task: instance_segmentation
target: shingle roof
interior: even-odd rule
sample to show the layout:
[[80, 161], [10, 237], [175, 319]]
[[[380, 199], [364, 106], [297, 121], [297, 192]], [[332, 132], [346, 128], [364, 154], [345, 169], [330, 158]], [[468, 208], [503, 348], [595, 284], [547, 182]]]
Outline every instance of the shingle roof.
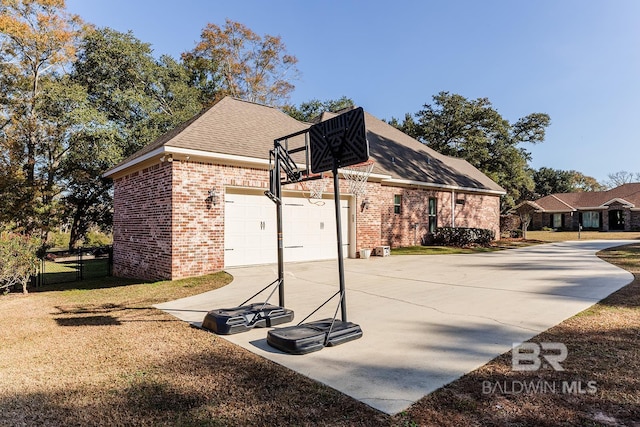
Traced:
[[[505, 190], [465, 160], [443, 155], [414, 139], [392, 126], [365, 112], [365, 123], [370, 150], [370, 158], [376, 162], [372, 173], [388, 175], [396, 179], [428, 183], [446, 186], [480, 189], [501, 192]], [[323, 113], [318, 121], [323, 121], [336, 116], [336, 113]]]
[[268, 158], [268, 151], [273, 148], [273, 142], [276, 138], [308, 128], [310, 125], [298, 121], [279, 110], [275, 108], [236, 99], [230, 97], [226, 97], [188, 121], [163, 135], [128, 158], [124, 160], [121, 164], [130, 162], [162, 146], [169, 147], [181, 148], [264, 159]]
[[554, 211], [558, 212], [594, 208], [602, 206], [615, 200], [622, 200], [640, 208], [640, 183], [628, 183], [606, 191], [591, 192], [559, 193], [554, 194], [543, 197], [535, 201], [544, 211]]
[[[275, 108], [226, 97], [192, 119], [160, 137], [104, 174], [108, 176], [115, 169], [121, 170], [129, 163], [134, 164], [135, 160], [162, 147], [182, 148], [207, 152], [263, 159], [267, 159], [269, 150], [273, 148], [274, 139], [306, 129], [312, 125], [296, 120]], [[464, 160], [442, 155], [390, 125], [365, 112], [365, 122], [370, 149], [370, 158], [376, 161], [373, 173], [389, 176], [393, 179], [457, 188], [463, 188], [502, 193], [505, 191], [497, 184]], [[337, 114], [325, 113], [318, 120], [325, 120]]]

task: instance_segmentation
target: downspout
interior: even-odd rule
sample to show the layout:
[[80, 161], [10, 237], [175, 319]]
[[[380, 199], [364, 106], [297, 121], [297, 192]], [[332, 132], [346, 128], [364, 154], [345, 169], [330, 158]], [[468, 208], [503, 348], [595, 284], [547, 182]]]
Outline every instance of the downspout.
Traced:
[[455, 228], [455, 192], [453, 189], [451, 192], [451, 227], [454, 228]]

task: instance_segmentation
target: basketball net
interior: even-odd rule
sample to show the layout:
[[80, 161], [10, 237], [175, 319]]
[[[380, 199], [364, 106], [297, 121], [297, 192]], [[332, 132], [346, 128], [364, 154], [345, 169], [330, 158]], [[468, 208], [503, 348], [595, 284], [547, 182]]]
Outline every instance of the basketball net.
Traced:
[[373, 169], [375, 162], [371, 160], [369, 161], [341, 168], [342, 170], [343, 177], [347, 180], [349, 191], [357, 197], [360, 196], [365, 196], [367, 192], [366, 183]]
[[311, 203], [320, 204], [324, 204], [324, 202], [321, 202], [323, 194], [329, 180], [327, 174], [321, 173], [323, 174], [319, 174], [319, 178], [306, 181], [303, 184], [304, 188], [310, 193], [308, 198]]

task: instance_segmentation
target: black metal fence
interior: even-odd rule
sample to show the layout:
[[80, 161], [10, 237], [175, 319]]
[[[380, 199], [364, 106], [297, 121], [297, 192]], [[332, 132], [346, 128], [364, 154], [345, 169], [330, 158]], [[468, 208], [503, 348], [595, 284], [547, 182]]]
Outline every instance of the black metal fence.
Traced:
[[72, 251], [48, 251], [40, 261], [39, 270], [33, 281], [36, 287], [53, 284], [79, 281], [87, 279], [106, 277], [112, 274], [113, 259], [111, 246], [105, 246], [101, 247], [79, 248]]

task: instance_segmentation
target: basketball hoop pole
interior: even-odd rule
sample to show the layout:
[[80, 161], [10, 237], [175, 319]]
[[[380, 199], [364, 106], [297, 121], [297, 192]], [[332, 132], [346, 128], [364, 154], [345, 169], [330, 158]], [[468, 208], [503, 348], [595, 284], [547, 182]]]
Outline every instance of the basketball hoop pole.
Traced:
[[[284, 172], [287, 177], [288, 182], [296, 182], [300, 180], [302, 174], [293, 160], [289, 155], [301, 151], [308, 152], [308, 141], [306, 136], [307, 130], [303, 130], [278, 139], [274, 140], [274, 148], [270, 152], [270, 164], [273, 159], [273, 164], [270, 168], [270, 189], [264, 193], [276, 204], [277, 251], [278, 261], [279, 303], [280, 307], [285, 307], [284, 272], [284, 260], [283, 227], [282, 188], [281, 173]], [[305, 133], [305, 146], [290, 150], [288, 148], [288, 139]], [[285, 147], [282, 146], [281, 141], [285, 141]]]
[[346, 295], [344, 273], [343, 247], [342, 244], [342, 235], [341, 214], [339, 181], [338, 168], [338, 159], [334, 157], [333, 163], [333, 167], [334, 195], [336, 223], [337, 241], [338, 266], [339, 274], [340, 303], [341, 313], [341, 320], [347, 323]]
[[280, 176], [281, 172], [280, 163], [280, 156], [281, 156], [279, 144], [275, 144], [274, 149], [275, 159], [273, 172], [275, 180], [275, 195], [277, 199], [276, 206], [277, 239], [278, 272], [279, 286], [279, 303], [280, 307], [285, 307], [284, 277], [284, 254], [283, 237], [282, 198], [281, 192], [282, 186]]

